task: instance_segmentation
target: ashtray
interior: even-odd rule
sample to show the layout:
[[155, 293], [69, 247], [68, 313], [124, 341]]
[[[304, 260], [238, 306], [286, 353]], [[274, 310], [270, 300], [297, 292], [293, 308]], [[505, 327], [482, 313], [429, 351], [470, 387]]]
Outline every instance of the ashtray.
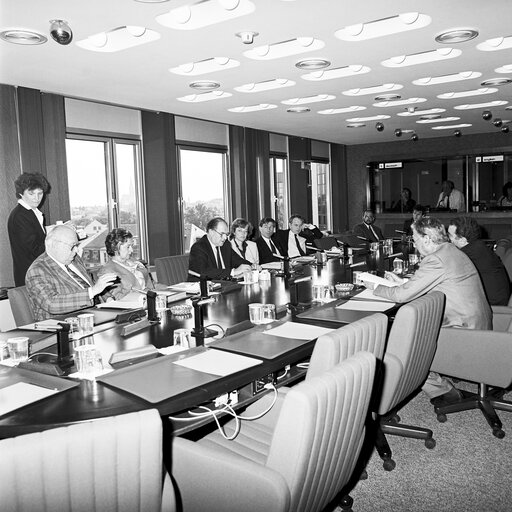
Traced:
[[179, 316], [183, 316], [190, 315], [192, 311], [192, 306], [187, 304], [182, 304], [180, 305], [175, 305], [170, 307], [170, 310], [173, 315]]
[[335, 285], [335, 287], [336, 291], [341, 292], [349, 292], [353, 290], [354, 288], [354, 284], [350, 283], [339, 283]]

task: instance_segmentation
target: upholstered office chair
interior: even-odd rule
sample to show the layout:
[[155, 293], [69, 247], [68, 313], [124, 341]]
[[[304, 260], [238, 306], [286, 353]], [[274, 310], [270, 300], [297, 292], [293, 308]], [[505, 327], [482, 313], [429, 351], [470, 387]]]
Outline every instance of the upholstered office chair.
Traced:
[[33, 323], [35, 320], [28, 297], [26, 286], [19, 286], [21, 287], [12, 288], [7, 291], [9, 301], [15, 322], [17, 327], [28, 324]]
[[168, 474], [162, 491], [163, 470], [162, 457], [162, 425], [158, 412], [153, 409], [140, 412], [106, 418], [21, 436], [0, 441], [0, 492], [2, 512], [38, 512], [42, 511], [61, 512], [126, 512], [175, 511], [174, 493]]
[[157, 258], [154, 261], [156, 269], [157, 279], [158, 283], [169, 285], [187, 281], [188, 277], [189, 254], [184, 255], [168, 256], [167, 257]]
[[512, 411], [512, 402], [503, 400], [504, 388], [508, 388], [512, 383], [512, 317], [511, 308], [503, 307], [493, 307], [493, 331], [462, 329], [442, 328], [438, 340], [438, 347], [431, 367], [436, 372], [460, 379], [478, 383], [478, 393], [463, 392], [464, 399], [458, 402], [434, 408], [439, 422], [445, 422], [447, 414], [474, 409], [480, 409], [496, 437], [502, 438], [506, 435], [502, 428], [502, 423], [495, 410]]
[[[279, 393], [278, 400], [271, 411], [258, 420], [243, 422], [240, 434], [232, 441], [225, 440], [217, 431], [196, 442], [176, 437], [173, 442], [173, 476], [176, 482], [176, 490], [183, 503], [183, 512], [219, 511], [228, 512], [260, 512], [264, 510], [275, 512], [315, 512], [323, 510], [338, 494], [349, 480], [360, 451], [365, 429], [365, 422], [375, 373], [375, 356], [366, 352], [360, 352], [328, 371]], [[267, 395], [247, 409], [245, 415], [251, 416], [267, 408], [272, 396]], [[232, 432], [232, 423], [228, 423], [226, 430]]]

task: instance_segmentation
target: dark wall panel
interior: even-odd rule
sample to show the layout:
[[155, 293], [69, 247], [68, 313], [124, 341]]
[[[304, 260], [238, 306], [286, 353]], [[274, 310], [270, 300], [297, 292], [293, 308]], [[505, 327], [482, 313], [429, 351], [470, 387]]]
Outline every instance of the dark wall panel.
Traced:
[[331, 153], [330, 157], [331, 167], [331, 184], [332, 196], [331, 200], [332, 210], [333, 233], [337, 233], [349, 230], [348, 219], [347, 175], [346, 164], [346, 146], [339, 144], [331, 144], [330, 149]]

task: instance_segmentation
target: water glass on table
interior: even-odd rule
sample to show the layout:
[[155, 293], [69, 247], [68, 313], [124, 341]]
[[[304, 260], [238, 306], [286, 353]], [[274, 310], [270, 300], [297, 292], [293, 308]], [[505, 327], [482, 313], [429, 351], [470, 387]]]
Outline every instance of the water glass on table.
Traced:
[[252, 303], [248, 305], [249, 311], [249, 316], [250, 322], [256, 325], [262, 324], [263, 322], [263, 304], [261, 303]]
[[173, 335], [173, 346], [180, 346], [184, 348], [190, 348], [190, 343], [191, 333], [189, 329], [182, 328], [178, 329], [175, 329]]
[[14, 337], [7, 340], [7, 347], [9, 354], [10, 358], [14, 364], [24, 361], [28, 360], [28, 355], [29, 337]]
[[78, 323], [78, 331], [81, 336], [85, 336], [93, 334], [94, 330], [94, 314], [90, 313], [85, 313], [77, 315]]

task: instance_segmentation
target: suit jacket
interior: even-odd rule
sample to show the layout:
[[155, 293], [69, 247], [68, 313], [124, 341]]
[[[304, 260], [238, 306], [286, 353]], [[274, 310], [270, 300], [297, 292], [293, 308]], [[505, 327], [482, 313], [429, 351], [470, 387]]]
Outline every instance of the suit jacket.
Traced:
[[25, 276], [28, 269], [34, 260], [45, 251], [45, 243], [46, 233], [39, 222], [36, 215], [32, 209], [29, 210], [19, 204], [10, 213], [7, 224], [13, 262], [14, 279], [16, 287], [25, 285]]
[[506, 270], [500, 258], [481, 240], [475, 240], [461, 249], [471, 260], [475, 266], [480, 276], [488, 300], [491, 305], [507, 305], [510, 297], [510, 281]]
[[[33, 263], [29, 268], [26, 275], [26, 286], [31, 306], [36, 320], [42, 320], [53, 316], [66, 314], [81, 309], [93, 306], [94, 302], [89, 297], [89, 289], [80, 287], [45, 251]], [[76, 255], [73, 264], [83, 276], [88, 278], [89, 284], [93, 284], [87, 271], [80, 258]]]
[[[281, 261], [281, 258], [275, 256], [268, 245], [260, 235], [255, 241], [259, 254], [259, 261], [260, 265], [273, 262]], [[272, 237], [272, 241], [282, 256], [285, 256], [287, 253], [281, 246], [279, 242]]]
[[443, 326], [450, 327], [459, 327], [488, 330], [492, 328], [492, 319], [490, 306], [486, 298], [480, 278], [475, 267], [469, 258], [453, 244], [446, 242], [441, 244], [435, 252], [424, 257], [421, 262], [418, 269], [410, 280], [402, 285], [394, 287], [377, 286], [373, 294], [401, 303], [410, 301], [432, 290], [440, 291], [445, 294], [446, 298]]
[[[288, 257], [288, 247], [290, 228], [285, 230], [277, 230], [272, 239], [278, 242], [280, 252], [282, 247], [284, 251], [283, 255]], [[307, 228], [302, 230], [298, 235], [300, 237], [305, 238], [307, 243], [313, 243], [313, 240], [316, 239], [322, 238], [323, 235], [319, 229], [316, 227], [312, 230]]]
[[97, 275], [100, 276], [107, 273], [115, 273], [121, 280], [121, 282], [114, 286], [108, 288], [106, 296], [113, 297], [116, 301], [122, 298], [132, 291], [132, 287], [138, 289], [145, 288], [154, 288], [150, 279], [148, 270], [144, 265], [140, 264], [137, 269], [143, 274], [145, 282], [144, 288], [142, 287], [135, 275], [127, 268], [110, 259], [105, 265], [100, 268]]
[[[205, 275], [210, 279], [226, 279], [230, 277], [232, 269], [237, 267], [245, 262], [241, 257], [232, 250], [231, 245], [227, 240], [220, 248], [221, 254], [226, 268], [222, 269], [217, 268], [217, 261], [210, 243], [206, 234], [192, 245], [189, 256], [189, 270], [199, 274]], [[198, 281], [199, 278], [189, 274], [188, 281]]]
[[353, 231], [354, 235], [362, 237], [372, 242], [377, 242], [384, 239], [383, 233], [379, 227], [375, 225], [371, 225], [377, 236], [377, 239], [372, 232], [365, 223], [361, 223], [354, 226]]
[[233, 251], [244, 260], [245, 263], [250, 265], [254, 264], [259, 265], [259, 255], [258, 248], [255, 242], [246, 239], [245, 243], [247, 244], [245, 253], [245, 257], [244, 257], [236, 244], [234, 238], [230, 242]]

